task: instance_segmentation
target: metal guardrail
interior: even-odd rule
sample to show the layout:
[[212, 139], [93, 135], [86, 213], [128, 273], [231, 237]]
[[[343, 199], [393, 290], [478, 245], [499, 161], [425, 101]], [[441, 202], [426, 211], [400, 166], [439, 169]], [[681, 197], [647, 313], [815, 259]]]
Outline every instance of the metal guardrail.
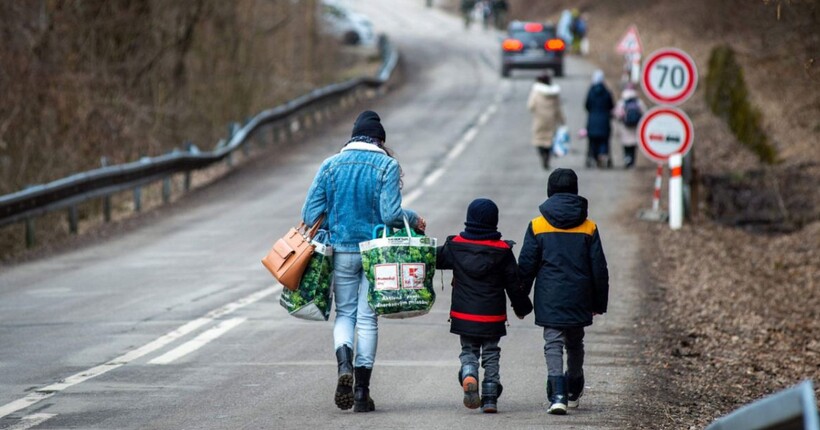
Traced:
[[[383, 64], [375, 77], [361, 77], [317, 89], [277, 107], [261, 112], [233, 132], [228, 140], [221, 141], [213, 151], [201, 152], [193, 145], [185, 151], [179, 151], [156, 157], [147, 157], [135, 162], [104, 167], [75, 174], [46, 184], [33, 186], [18, 192], [0, 196], [0, 227], [23, 221], [27, 223], [27, 242], [33, 242], [32, 219], [52, 211], [69, 208], [70, 231], [76, 232], [76, 205], [87, 200], [109, 196], [115, 193], [131, 189], [135, 189], [135, 209], [139, 211], [138, 188], [147, 184], [168, 179], [172, 174], [185, 173], [185, 189], [190, 185], [190, 172], [207, 167], [226, 159], [230, 162], [231, 154], [238, 149], [247, 150], [248, 143], [259, 130], [267, 126], [272, 127], [275, 140], [283, 133], [287, 136], [315, 120], [335, 103], [347, 106], [366, 95], [364, 90], [380, 88], [387, 83], [399, 61], [399, 53], [383, 35], [378, 42]], [[106, 200], [106, 220], [110, 219], [110, 203]]]
[[807, 380], [797, 385], [742, 407], [731, 413], [718, 419], [708, 426], [705, 430], [820, 430], [820, 423], [812, 382]]

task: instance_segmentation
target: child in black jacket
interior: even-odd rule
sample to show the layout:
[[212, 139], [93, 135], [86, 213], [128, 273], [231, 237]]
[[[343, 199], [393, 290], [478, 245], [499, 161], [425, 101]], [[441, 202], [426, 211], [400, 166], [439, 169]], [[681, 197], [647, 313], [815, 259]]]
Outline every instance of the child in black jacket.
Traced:
[[[536, 324], [543, 327], [545, 344], [544, 351], [547, 367], [547, 395], [550, 405], [548, 413], [565, 415], [568, 407], [578, 407], [584, 384], [583, 364], [584, 358], [584, 327], [592, 324], [594, 315], [603, 314], [607, 311], [608, 295], [608, 271], [597, 225], [587, 218], [587, 200], [578, 195], [577, 175], [570, 169], [557, 168], [550, 176], [548, 182], [548, 199], [539, 206], [541, 215], [530, 221], [519, 257], [519, 276], [528, 294], [535, 279], [534, 307]], [[563, 372], [563, 357], [564, 347], [567, 353], [567, 373]]]
[[[451, 333], [460, 335], [462, 350], [460, 356], [461, 366], [459, 378], [464, 394], [464, 405], [472, 410], [481, 406], [484, 413], [495, 413], [497, 409], [497, 399], [502, 390], [499, 377], [500, 337], [506, 335], [506, 304], [505, 291], [510, 298], [514, 311], [520, 319], [532, 312], [532, 305], [527, 294], [519, 285], [516, 260], [512, 251], [513, 241], [501, 241], [501, 233], [497, 231], [498, 208], [490, 199], [476, 199], [469, 206], [464, 230], [459, 235], [448, 237], [444, 245], [438, 247], [436, 269], [453, 269], [451, 316]], [[479, 358], [485, 373], [480, 396], [478, 388]]]

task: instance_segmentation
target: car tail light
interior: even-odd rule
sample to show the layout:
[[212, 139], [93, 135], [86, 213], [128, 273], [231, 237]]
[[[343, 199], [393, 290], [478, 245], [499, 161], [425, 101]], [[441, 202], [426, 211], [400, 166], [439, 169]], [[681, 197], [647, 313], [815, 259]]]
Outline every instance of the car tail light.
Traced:
[[563, 51], [565, 48], [565, 42], [561, 39], [549, 39], [545, 44], [545, 49], [549, 51]]
[[504, 51], [519, 51], [523, 50], [524, 45], [520, 40], [514, 39], [505, 39], [503, 42], [502, 47]]
[[525, 31], [528, 32], [539, 32], [543, 31], [543, 25], [539, 23], [526, 23], [524, 27]]

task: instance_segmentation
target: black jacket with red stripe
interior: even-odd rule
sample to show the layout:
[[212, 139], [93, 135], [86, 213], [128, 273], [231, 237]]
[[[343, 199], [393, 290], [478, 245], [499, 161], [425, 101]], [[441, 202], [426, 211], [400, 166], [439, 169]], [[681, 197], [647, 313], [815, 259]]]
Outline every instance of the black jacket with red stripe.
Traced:
[[541, 215], [530, 222], [518, 260], [520, 270], [519, 276], [528, 293], [535, 281], [534, 303], [536, 324], [540, 326], [560, 328], [592, 325], [593, 313], [602, 314], [607, 311], [609, 283], [607, 266], [597, 225], [587, 218], [587, 199], [574, 194], [556, 193], [539, 207]]
[[532, 305], [527, 294], [518, 281], [516, 261], [512, 249], [513, 242], [498, 240], [469, 240], [459, 236], [449, 236], [443, 246], [438, 247], [436, 269], [453, 270], [452, 293], [452, 300], [450, 316], [451, 324], [451, 333], [477, 337], [500, 337], [506, 335], [506, 303], [505, 290], [510, 299], [516, 315], [526, 315], [532, 311]]

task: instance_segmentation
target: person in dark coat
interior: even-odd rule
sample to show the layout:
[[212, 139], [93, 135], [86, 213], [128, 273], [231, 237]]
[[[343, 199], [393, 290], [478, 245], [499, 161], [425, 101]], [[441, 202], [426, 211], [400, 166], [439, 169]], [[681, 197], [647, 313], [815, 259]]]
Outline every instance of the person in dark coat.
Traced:
[[587, 129], [588, 144], [587, 167], [592, 167], [596, 162], [599, 168], [611, 167], [611, 160], [609, 156], [609, 141], [611, 133], [610, 119], [614, 104], [612, 94], [606, 86], [604, 80], [604, 72], [596, 69], [592, 77], [592, 84], [586, 97], [585, 108], [588, 113]]
[[[512, 251], [513, 241], [501, 241], [501, 233], [497, 230], [498, 208], [492, 200], [480, 198], [475, 200], [469, 205], [464, 230], [459, 235], [448, 237], [444, 245], [437, 248], [436, 270], [453, 270], [451, 316], [450, 332], [460, 335], [461, 346], [459, 379], [464, 393], [464, 405], [472, 410], [481, 406], [484, 413], [495, 413], [497, 409], [497, 399], [502, 390], [499, 374], [500, 338], [506, 334], [505, 324], [507, 320], [505, 291], [509, 297], [516, 315], [521, 319], [532, 311], [532, 305], [526, 292], [521, 288], [517, 274], [517, 265]], [[479, 358], [485, 371], [480, 396], [478, 390]]]
[[[534, 304], [536, 325], [543, 327], [545, 344], [544, 351], [548, 371], [547, 392], [551, 414], [565, 414], [568, 407], [577, 407], [584, 385], [583, 363], [584, 359], [584, 327], [592, 324], [594, 315], [604, 314], [607, 310], [609, 285], [607, 265], [597, 225], [587, 218], [587, 200], [579, 195], [577, 177], [572, 169], [557, 168], [550, 176], [548, 182], [548, 199], [539, 206], [541, 215], [530, 221], [519, 257], [519, 277], [528, 294], [535, 280]], [[565, 347], [567, 354], [567, 373], [563, 372], [563, 353]]]

